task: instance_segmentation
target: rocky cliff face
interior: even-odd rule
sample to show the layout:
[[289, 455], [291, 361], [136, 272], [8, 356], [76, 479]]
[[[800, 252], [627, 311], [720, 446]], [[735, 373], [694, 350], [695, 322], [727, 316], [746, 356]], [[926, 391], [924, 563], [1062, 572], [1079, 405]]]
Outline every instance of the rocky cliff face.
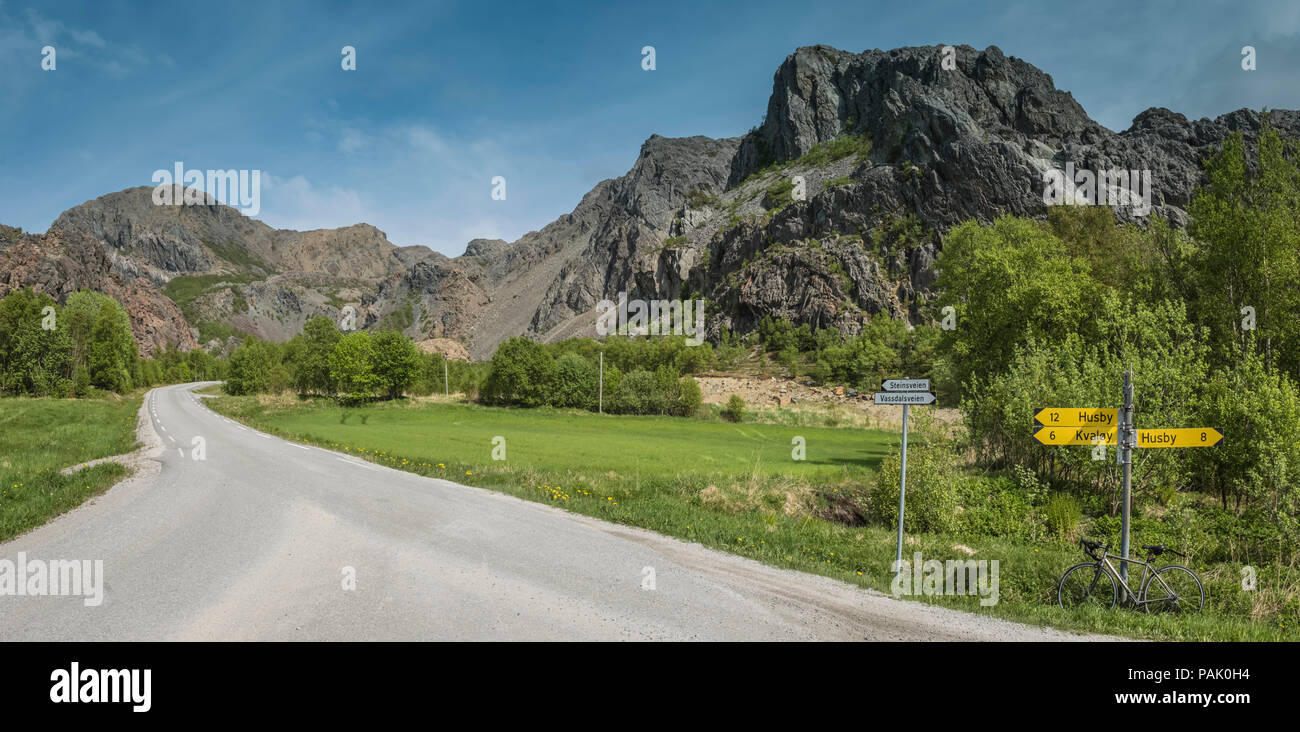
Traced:
[[112, 296], [124, 305], [130, 316], [132, 330], [142, 356], [169, 344], [187, 350], [197, 346], [190, 328], [177, 306], [146, 278], [131, 274], [123, 275], [114, 267], [110, 253], [96, 240], [79, 232], [57, 231], [41, 235], [22, 234], [15, 229], [0, 224], [0, 296], [25, 287], [51, 295], [57, 302], [64, 303], [69, 295], [81, 289], [95, 290]]
[[[1042, 217], [1045, 170], [1150, 170], [1151, 213], [1184, 226], [1186, 205], [1202, 174], [1202, 162], [1230, 133], [1240, 130], [1250, 142], [1263, 126], [1260, 114], [1245, 110], [1197, 122], [1165, 109], [1148, 109], [1118, 134], [1099, 125], [1044, 72], [997, 49], [954, 48], [953, 68], [945, 68], [942, 46], [851, 53], [817, 45], [798, 49], [778, 67], [764, 122], [740, 138], [649, 138], [628, 174], [596, 184], [572, 212], [514, 242], [474, 239], [461, 257], [448, 258], [420, 246], [397, 248], [370, 225], [304, 232], [275, 230], [214, 202], [195, 206], [154, 206], [147, 186], [111, 194], [63, 213], [45, 237], [96, 241], [112, 282], [147, 282], [176, 296], [191, 326], [221, 323], [277, 341], [292, 336], [315, 314], [341, 318], [344, 306], [355, 307], [361, 327], [397, 327], [418, 340], [441, 338], [462, 342], [474, 358], [487, 357], [501, 340], [520, 333], [545, 340], [595, 333], [595, 304], [623, 293], [642, 299], [708, 299], [707, 333], [715, 338], [723, 327], [747, 333], [765, 314], [854, 332], [875, 314], [918, 320], [933, 287], [935, 258], [950, 227], [969, 218], [987, 222], [1002, 214]], [[1273, 111], [1269, 122], [1287, 135], [1300, 137], [1300, 112]], [[1130, 206], [1113, 209], [1121, 220], [1143, 220]], [[185, 335], [156, 325], [153, 338]], [[93, 274], [72, 268], [66, 277], [90, 278]]]

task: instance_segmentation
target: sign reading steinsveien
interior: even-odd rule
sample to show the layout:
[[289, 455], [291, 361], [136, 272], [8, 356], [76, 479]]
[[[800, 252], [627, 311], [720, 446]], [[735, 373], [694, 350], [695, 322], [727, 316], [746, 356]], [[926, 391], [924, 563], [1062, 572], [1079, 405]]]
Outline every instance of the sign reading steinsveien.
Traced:
[[1117, 426], [1118, 408], [1048, 407], [1039, 410], [1034, 416], [1036, 421], [1040, 424], [1052, 427], [1104, 427], [1113, 428]]
[[1142, 429], [1136, 430], [1137, 436], [1136, 446], [1143, 448], [1170, 448], [1207, 447], [1215, 445], [1223, 439], [1223, 435], [1219, 430], [1212, 428], [1173, 428], [1171, 429]]
[[930, 379], [890, 379], [884, 381], [882, 388], [888, 392], [912, 392], [917, 391], [924, 392], [930, 390]]
[[920, 392], [878, 392], [874, 395], [876, 404], [895, 405], [931, 404], [935, 401], [935, 397], [932, 393]]

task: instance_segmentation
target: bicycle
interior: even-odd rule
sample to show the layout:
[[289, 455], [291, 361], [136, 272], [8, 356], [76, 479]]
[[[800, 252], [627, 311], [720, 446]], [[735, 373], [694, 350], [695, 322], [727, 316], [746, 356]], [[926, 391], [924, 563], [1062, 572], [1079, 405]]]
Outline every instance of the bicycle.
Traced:
[[[1201, 612], [1205, 601], [1204, 585], [1193, 571], [1180, 565], [1167, 565], [1157, 569], [1152, 561], [1166, 552], [1186, 558], [1186, 556], [1163, 545], [1145, 545], [1140, 548], [1148, 552], [1146, 561], [1128, 559], [1108, 553], [1110, 545], [1079, 539], [1080, 548], [1094, 561], [1073, 566], [1065, 572], [1058, 584], [1057, 594], [1058, 604], [1066, 610], [1081, 607], [1094, 607], [1113, 609], [1118, 602], [1121, 586], [1125, 597], [1146, 613], [1192, 614]], [[1109, 559], [1143, 566], [1143, 575], [1136, 595], [1120, 575]]]

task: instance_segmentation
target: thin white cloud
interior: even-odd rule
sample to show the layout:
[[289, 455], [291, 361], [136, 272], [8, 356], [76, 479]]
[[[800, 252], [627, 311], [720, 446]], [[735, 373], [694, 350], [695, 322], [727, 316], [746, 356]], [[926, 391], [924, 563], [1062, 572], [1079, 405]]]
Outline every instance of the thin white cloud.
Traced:
[[339, 150], [346, 153], [360, 150], [369, 146], [372, 142], [372, 138], [359, 130], [349, 128], [343, 130], [338, 145]]
[[73, 39], [80, 44], [101, 48], [106, 47], [106, 43], [102, 37], [100, 37], [98, 33], [93, 30], [89, 30], [81, 31], [73, 29], [68, 31]]
[[318, 186], [302, 175], [282, 178], [263, 171], [261, 178], [262, 183], [261, 202], [262, 213], [259, 218], [265, 223], [276, 228], [302, 230], [343, 227], [366, 221], [367, 208], [360, 194], [353, 190], [331, 185]]
[[399, 129], [399, 134], [405, 137], [409, 145], [415, 150], [439, 156], [444, 155], [448, 152], [448, 146], [440, 134], [432, 127], [425, 125], [410, 125]]

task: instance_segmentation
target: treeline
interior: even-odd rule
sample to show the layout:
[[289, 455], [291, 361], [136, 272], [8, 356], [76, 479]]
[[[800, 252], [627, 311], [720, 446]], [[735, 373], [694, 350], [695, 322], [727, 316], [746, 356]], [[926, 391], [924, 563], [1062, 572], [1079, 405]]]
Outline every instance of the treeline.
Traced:
[[170, 349], [154, 353], [152, 358], [140, 359], [125, 308], [113, 298], [97, 292], [83, 291], [71, 294], [61, 306], [51, 296], [26, 289], [12, 291], [0, 299], [0, 394], [63, 397], [89, 396], [99, 392], [124, 393], [136, 388], [159, 384], [222, 378], [223, 368], [218, 359], [202, 351], [182, 352]]
[[951, 392], [952, 381], [940, 362], [936, 371], [941, 330], [938, 326], [924, 324], [911, 327], [905, 322], [882, 315], [872, 318], [857, 335], [846, 335], [833, 328], [813, 329], [808, 323], [795, 326], [786, 320], [765, 316], [759, 323], [755, 336], [763, 349], [793, 377], [807, 376], [819, 384], [847, 385], [864, 392], [877, 390], [886, 378], [935, 378], [942, 397]]
[[[439, 393], [445, 390], [494, 406], [573, 408], [622, 414], [694, 415], [702, 403], [700, 388], [689, 375], [713, 364], [713, 350], [709, 345], [687, 346], [682, 337], [609, 339], [605, 344], [585, 338], [544, 345], [518, 336], [500, 344], [489, 363], [446, 362], [446, 385], [441, 354], [425, 354], [406, 336], [394, 330], [341, 332], [331, 320], [321, 317], [308, 322], [302, 333], [282, 345], [249, 338], [231, 354], [225, 390], [231, 394], [277, 393], [292, 389], [300, 394], [331, 397], [345, 403]], [[603, 403], [599, 359], [604, 352]], [[658, 363], [652, 370], [642, 365]]]
[[[698, 411], [702, 402], [701, 390], [693, 378], [683, 372], [693, 373], [703, 367], [713, 350], [704, 346], [687, 346], [681, 337], [643, 338], [611, 338], [603, 344], [591, 339], [572, 339], [554, 344], [541, 344], [515, 336], [499, 346], [491, 361], [481, 397], [484, 404], [507, 406], [572, 408], [621, 414], [650, 414], [692, 416]], [[599, 359], [604, 350], [603, 390]], [[661, 364], [652, 370], [643, 366], [652, 363]]]
[[396, 398], [406, 394], [424, 395], [448, 391], [475, 397], [488, 369], [485, 364], [446, 361], [447, 384], [444, 383], [444, 361], [441, 354], [424, 354], [407, 336], [393, 330], [341, 332], [330, 318], [318, 317], [309, 321], [302, 332], [286, 343], [273, 343], [249, 337], [231, 354], [224, 390], [230, 394], [278, 393], [291, 389], [304, 396], [313, 395], [333, 397], [349, 404], [379, 398]]

